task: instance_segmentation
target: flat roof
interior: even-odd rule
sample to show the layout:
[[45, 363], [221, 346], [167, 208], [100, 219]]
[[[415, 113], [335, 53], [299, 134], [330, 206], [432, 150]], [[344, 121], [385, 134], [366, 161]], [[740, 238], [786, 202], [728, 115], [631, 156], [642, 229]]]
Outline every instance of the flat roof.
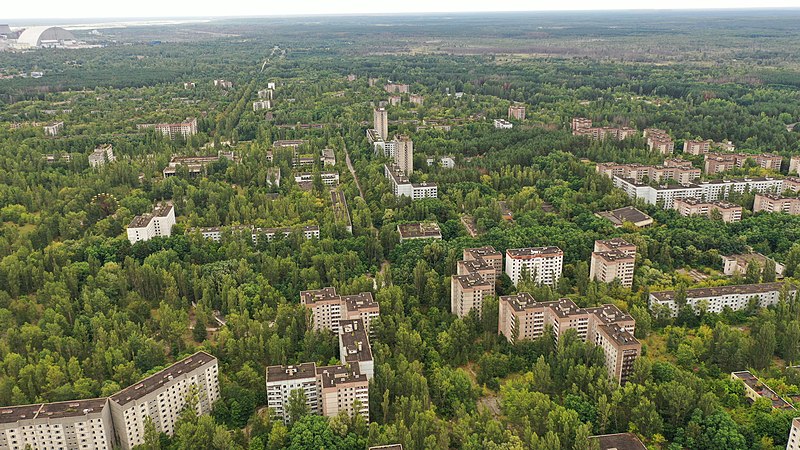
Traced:
[[604, 246], [611, 249], [616, 249], [632, 247], [635, 249], [636, 247], [635, 245], [621, 238], [614, 238], [603, 240], [595, 241], [600, 243]]
[[217, 362], [216, 358], [206, 352], [200, 351], [175, 363], [135, 384], [128, 387], [110, 397], [114, 401], [122, 405], [139, 399], [155, 391], [163, 386], [174, 378], [185, 374], [212, 362]]
[[358, 383], [368, 386], [368, 382], [366, 374], [361, 373], [358, 363], [355, 362], [348, 365], [325, 366], [317, 368], [317, 375], [322, 384], [323, 388], [327, 388], [334, 387], [340, 384]]
[[739, 379], [758, 394], [758, 395], [771, 401], [772, 407], [778, 409], [795, 409], [791, 404], [782, 398], [772, 389], [764, 383], [759, 380], [760, 379], [748, 371], [740, 371], [738, 372], [733, 372], [732, 375]]
[[621, 346], [626, 345], [638, 345], [639, 341], [628, 331], [617, 324], [603, 324], [598, 327], [609, 339], [613, 340], [616, 344]]
[[160, 204], [156, 205], [151, 213], [135, 216], [132, 220], [128, 227], [129, 228], [141, 228], [147, 226], [154, 217], [166, 217], [170, 212], [174, 208], [172, 204], [167, 203], [165, 204]]
[[638, 437], [632, 433], [619, 433], [613, 434], [591, 436], [590, 439], [599, 441], [600, 450], [647, 450], [647, 449]]
[[617, 249], [614, 249], [609, 251], [593, 252], [591, 253], [607, 261], [612, 262], [624, 260], [628, 260], [635, 261], [635, 256]]
[[347, 295], [341, 297], [349, 311], [357, 311], [361, 309], [374, 308], [379, 308], [379, 304], [375, 301], [371, 292], [363, 292], [355, 295]]
[[543, 247], [535, 247], [525, 248], [507, 249], [506, 254], [512, 258], [521, 258], [526, 259], [532, 257], [546, 257], [563, 256], [563, 252], [559, 247], [553, 246], [547, 246]]
[[634, 223], [634, 224], [653, 220], [651, 217], [639, 210], [631, 206], [629, 206], [609, 211], [599, 212], [598, 215], [606, 218], [619, 225], [626, 221]]
[[624, 321], [634, 321], [633, 317], [629, 314], [623, 312], [616, 306], [612, 304], [605, 304], [600, 306], [585, 308], [586, 311], [595, 315], [599, 320], [605, 324], [609, 324]]
[[499, 301], [506, 302], [516, 311], [522, 311], [534, 308], [544, 308], [556, 303], [555, 301], [545, 302], [537, 302], [528, 292], [521, 292], [516, 294], [505, 296], [500, 296]]
[[432, 238], [437, 237], [441, 238], [441, 230], [438, 224], [434, 222], [420, 222], [416, 223], [398, 224], [398, 231], [401, 237], [402, 238]]
[[478, 287], [485, 287], [483, 288], [491, 287], [491, 284], [484, 279], [484, 277], [479, 274], [475, 273], [470, 273], [465, 275], [453, 275], [452, 278], [458, 282], [463, 289], [470, 289]]
[[302, 291], [300, 293], [300, 300], [302, 304], [313, 304], [317, 302], [330, 301], [340, 301], [341, 297], [336, 292], [335, 287], [327, 287], [319, 289]]
[[[781, 282], [773, 282], [769, 283], [765, 283], [741, 285], [735, 285], [690, 289], [686, 290], [687, 298], [701, 298], [737, 294], [757, 294], [776, 291], [780, 291], [785, 283]], [[651, 296], [657, 300], [662, 301], [669, 301], [674, 299], [675, 293], [674, 289], [666, 291], [661, 291], [651, 292]], [[789, 284], [790, 291], [796, 291], [796, 286]]]
[[402, 444], [391, 444], [389, 445], [385, 445], [369, 447], [369, 449], [367, 450], [403, 450]]
[[316, 376], [316, 364], [313, 362], [309, 362], [296, 365], [291, 365], [285, 366], [281, 365], [271, 366], [267, 366], [266, 377], [266, 383], [286, 381], [296, 379], [314, 379]]
[[339, 320], [339, 338], [342, 346], [346, 353], [340, 356], [343, 361], [349, 363], [353, 362], [372, 361], [373, 358], [367, 333], [362, 318], [346, 320]]
[[37, 418], [50, 418], [55, 419], [60, 418], [82, 416], [93, 413], [100, 413], [106, 404], [108, 398], [95, 398], [95, 399], [68, 401], [52, 403], [47, 403], [43, 404]]

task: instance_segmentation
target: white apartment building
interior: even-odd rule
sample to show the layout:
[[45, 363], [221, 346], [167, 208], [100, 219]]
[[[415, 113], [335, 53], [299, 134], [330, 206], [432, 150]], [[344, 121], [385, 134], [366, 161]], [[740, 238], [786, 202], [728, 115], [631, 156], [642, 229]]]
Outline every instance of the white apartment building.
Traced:
[[261, 237], [269, 241], [273, 240], [276, 235], [281, 235], [284, 237], [288, 237], [294, 232], [298, 230], [303, 233], [303, 237], [308, 240], [320, 237], [319, 226], [313, 226], [292, 227], [272, 228], [256, 228], [252, 226], [231, 226], [227, 227], [211, 227], [193, 228], [188, 232], [199, 232], [204, 238], [212, 240], [216, 242], [221, 242], [226, 235], [226, 231], [229, 235], [243, 234], [249, 235], [255, 245]]
[[176, 222], [173, 204], [168, 203], [157, 204], [152, 213], [134, 217], [134, 218], [127, 228], [127, 235], [131, 244], [141, 241], [146, 241], [155, 237], [169, 237], [173, 226]]
[[300, 294], [300, 302], [311, 312], [312, 326], [314, 330], [328, 330], [338, 334], [340, 330], [340, 321], [362, 319], [367, 333], [369, 333], [371, 321], [380, 314], [380, 308], [370, 292], [364, 292], [354, 295], [348, 295], [342, 296], [336, 293], [334, 286], [320, 289], [303, 291]]
[[410, 197], [413, 201], [424, 198], [436, 198], [438, 195], [438, 189], [436, 183], [411, 183], [400, 168], [394, 165], [385, 165], [385, 176], [389, 179], [393, 194], [397, 197], [404, 196]]
[[131, 386], [110, 397], [109, 400], [112, 418], [121, 450], [128, 450], [143, 443], [145, 422], [148, 417], [152, 420], [157, 430], [171, 436], [177, 420], [186, 403], [187, 395], [194, 390], [197, 396], [197, 415], [210, 413], [214, 402], [219, 398], [218, 369], [218, 362], [216, 358], [204, 352], [198, 352]]
[[297, 365], [281, 366], [268, 366], [266, 374], [267, 398], [267, 404], [270, 409], [273, 418], [279, 419], [288, 425], [290, 421], [288, 406], [290, 396], [292, 391], [300, 389], [305, 392], [307, 406], [311, 414], [319, 414], [319, 404], [317, 382], [317, 370], [315, 363], [311, 362]]
[[561, 276], [563, 261], [563, 251], [557, 247], [537, 247], [531, 248], [508, 249], [506, 252], [505, 271], [515, 286], [526, 276], [530, 278], [534, 283], [555, 286]]
[[62, 121], [60, 122], [55, 122], [44, 126], [43, 128], [45, 136], [56, 136], [60, 133], [64, 126], [64, 122]]
[[493, 123], [495, 129], [512, 129], [514, 125], [510, 122], [504, 119], [494, 119]]
[[[686, 293], [686, 305], [691, 307], [697, 312], [702, 306], [707, 312], [720, 313], [727, 307], [734, 311], [746, 308], [749, 304], [751, 298], [757, 298], [760, 307], [766, 307], [778, 303], [784, 283], [779, 282], [757, 284], [688, 289]], [[677, 316], [679, 308], [675, 301], [675, 291], [659, 291], [650, 293], [649, 302], [651, 308], [658, 305], [667, 306], [671, 311], [673, 316]], [[796, 287], [789, 283], [788, 287], [790, 295], [795, 295], [797, 291]]]
[[0, 449], [6, 450], [45, 449], [80, 450], [114, 450], [114, 430], [107, 398], [93, 399], [4, 407], [0, 408]]
[[367, 329], [364, 324], [364, 321], [360, 318], [341, 320], [338, 334], [340, 355], [340, 360], [344, 363], [352, 366], [357, 365], [361, 373], [365, 375], [369, 381], [374, 375], [374, 363]]
[[155, 130], [172, 139], [179, 135], [185, 138], [187, 138], [197, 133], [197, 122], [196, 118], [187, 118], [184, 122], [176, 123], [169, 123], [157, 124], [154, 126]]

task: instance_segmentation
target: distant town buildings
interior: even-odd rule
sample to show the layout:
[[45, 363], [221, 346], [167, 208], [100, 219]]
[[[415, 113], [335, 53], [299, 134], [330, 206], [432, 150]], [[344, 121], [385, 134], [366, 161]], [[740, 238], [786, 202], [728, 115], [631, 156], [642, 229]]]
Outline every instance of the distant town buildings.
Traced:
[[397, 228], [399, 235], [400, 242], [417, 239], [442, 239], [442, 236], [440, 228], [438, 224], [434, 222], [418, 222], [414, 223], [399, 224]]
[[647, 141], [648, 148], [652, 151], [656, 151], [662, 154], [672, 154], [674, 151], [674, 142], [666, 131], [664, 130], [653, 128], [649, 128], [644, 130], [643, 134]]
[[759, 253], [750, 253], [746, 254], [722, 255], [723, 269], [723, 273], [728, 276], [732, 276], [737, 274], [742, 275], [746, 274], [748, 266], [753, 263], [757, 264], [762, 270], [766, 267], [768, 260], [775, 264], [775, 274], [778, 278], [782, 277], [785, 269], [783, 265]]
[[[450, 156], [442, 156], [438, 162], [441, 167], [451, 169], [455, 167], [455, 160]], [[430, 157], [426, 159], [427, 166], [433, 166], [436, 162], [436, 158]]]
[[800, 215], [800, 198], [794, 197], [785, 197], [778, 194], [767, 193], [763, 194], [758, 194], [755, 196], [754, 207], [754, 212], [766, 211], [767, 212], [781, 212], [793, 215]]
[[349, 233], [353, 232], [352, 222], [344, 193], [340, 189], [330, 191], [333, 213], [334, 211], [334, 216], [337, 222], [343, 224]]
[[683, 184], [652, 186], [646, 184], [638, 183], [634, 180], [614, 176], [613, 180], [615, 186], [624, 190], [629, 197], [642, 199], [649, 204], [661, 204], [664, 209], [674, 208], [674, 199], [684, 199], [689, 197], [702, 198], [708, 201], [727, 199], [732, 192], [743, 193], [747, 191], [763, 193], [774, 192], [782, 192], [783, 180], [769, 177], [764, 177], [722, 180], [702, 181], [696, 184], [692, 183]]
[[116, 159], [113, 152], [113, 148], [111, 144], [104, 144], [95, 148], [95, 150], [89, 155], [88, 160], [90, 167], [96, 167], [101, 166], [109, 162], [114, 162]]
[[609, 304], [592, 308], [579, 308], [573, 301], [566, 298], [549, 302], [538, 302], [529, 294], [525, 292], [499, 298], [499, 315], [498, 332], [511, 342], [534, 339], [543, 336], [547, 326], [552, 327], [556, 342], [569, 329], [574, 329], [581, 340], [593, 343], [604, 350], [606, 358], [606, 365], [610, 378], [621, 384], [625, 384], [633, 371], [633, 363], [641, 352], [641, 345], [634, 337], [635, 321], [633, 317], [620, 311], [616, 306]]
[[617, 140], [623, 140], [638, 133], [638, 131], [632, 128], [626, 127], [592, 127], [592, 120], [585, 118], [575, 117], [572, 121], [572, 133], [576, 136], [586, 136], [596, 140], [602, 140], [607, 138], [611, 138]]
[[769, 399], [772, 408], [783, 410], [792, 410], [796, 409], [789, 402], [782, 398], [771, 388], [765, 384], [749, 371], [731, 372], [731, 380], [743, 383], [744, 387], [745, 395], [752, 403], [761, 398]]
[[519, 104], [511, 104], [508, 109], [508, 118], [518, 120], [525, 120], [526, 116], [526, 109], [525, 105]]
[[[736, 311], [747, 307], [752, 299], [757, 298], [759, 307], [766, 307], [778, 303], [782, 289], [787, 288], [787, 292], [792, 295], [796, 295], [797, 289], [794, 285], [779, 282], [691, 289], [686, 290], [685, 304], [697, 312], [702, 308], [709, 312], [720, 313], [726, 308]], [[680, 307], [676, 302], [676, 291], [659, 291], [650, 293], [649, 301], [651, 310], [658, 306], [668, 307], [673, 316], [677, 316]]]
[[474, 308], [481, 317], [483, 301], [486, 297], [495, 296], [496, 280], [502, 272], [502, 253], [497, 251], [492, 246], [463, 249], [463, 260], [457, 262], [457, 273], [451, 277], [451, 313], [463, 318]]
[[389, 83], [384, 85], [384, 90], [388, 93], [410, 93], [410, 88], [408, 84]]
[[[230, 151], [218, 151], [217, 156], [173, 156], [167, 166], [161, 171], [165, 179], [178, 174], [179, 168], [184, 167], [190, 177], [194, 177], [200, 175], [204, 170], [207, 165], [218, 161], [223, 158], [235, 162], [236, 158], [234, 152]], [[269, 171], [272, 176], [271, 180], [275, 181], [278, 186], [280, 183], [280, 173], [277, 167]]]
[[688, 154], [695, 155], [699, 155], [709, 153], [713, 144], [713, 140], [686, 140], [684, 142], [683, 153]]
[[402, 98], [403, 97], [394, 95], [389, 97], [389, 104], [392, 106], [397, 106], [401, 105], [402, 101]]
[[622, 227], [624, 223], [628, 222], [640, 228], [652, 225], [654, 221], [651, 217], [639, 210], [631, 206], [629, 206], [609, 211], [599, 212], [595, 214], [598, 217], [608, 219], [617, 228]]
[[629, 288], [632, 287], [636, 253], [636, 246], [620, 238], [614, 238], [607, 240], [596, 240], [594, 246], [594, 250], [591, 255], [590, 268], [590, 279], [596, 280], [601, 282], [608, 283], [618, 280], [622, 286]]
[[261, 101], [257, 101], [253, 102], [253, 111], [266, 110], [272, 109], [272, 105], [271, 100], [259, 100]]
[[64, 127], [64, 121], [60, 121], [58, 122], [54, 122], [47, 125], [43, 126], [45, 136], [56, 136], [60, 134]]
[[529, 280], [537, 284], [549, 285], [555, 287], [562, 273], [563, 257], [563, 252], [559, 247], [539, 247], [529, 248], [507, 249], [505, 263], [505, 270], [515, 287], [520, 281]]
[[410, 176], [413, 171], [413, 141], [406, 135], [399, 135], [394, 138], [395, 143], [394, 160], [397, 166], [406, 176]]
[[187, 118], [184, 122], [176, 123], [165, 123], [153, 125], [153, 128], [158, 132], [171, 139], [174, 139], [178, 136], [182, 136], [183, 138], [187, 138], [196, 134], [197, 132], [197, 122], [196, 118]]
[[262, 89], [257, 92], [258, 99], [262, 99], [273, 100], [274, 93], [274, 89]]
[[127, 227], [127, 235], [131, 244], [141, 241], [146, 241], [155, 237], [169, 237], [173, 226], [176, 222], [174, 208], [171, 203], [163, 203], [155, 206], [152, 213], [136, 216]]
[[273, 240], [275, 236], [289, 237], [296, 232], [301, 233], [306, 240], [315, 239], [319, 239], [320, 235], [319, 226], [313, 225], [294, 227], [266, 228], [257, 227], [251, 226], [208, 227], [195, 228], [188, 231], [193, 232], [199, 232], [205, 239], [210, 239], [216, 242], [221, 242], [227, 231], [230, 235], [245, 234], [250, 238], [254, 244], [258, 243], [260, 239], [264, 239], [268, 242]]
[[504, 119], [494, 119], [493, 124], [494, 122], [494, 128], [497, 129], [512, 129], [514, 125], [510, 122]]
[[213, 82], [214, 86], [223, 89], [230, 89], [233, 87], [233, 83], [230, 81], [222, 79], [215, 79]]
[[790, 160], [789, 171], [790, 174], [795, 174], [800, 175], [800, 155], [793, 155], [795, 156], [791, 156]]
[[[323, 184], [330, 187], [337, 186], [340, 180], [340, 176], [338, 172], [334, 171], [321, 171], [319, 175]], [[296, 173], [294, 177], [296, 183], [312, 183], [315, 176], [315, 173], [306, 172]]]
[[340, 320], [348, 320], [361, 319], [368, 334], [372, 319], [379, 316], [380, 312], [379, 306], [370, 292], [363, 292], [359, 294], [342, 296], [336, 293], [336, 289], [332, 287], [327, 287], [321, 289], [302, 291], [300, 295], [300, 303], [306, 307], [311, 313], [313, 330], [329, 330], [334, 333], [340, 333]]
[[321, 151], [321, 157], [323, 166], [336, 166], [336, 158], [335, 153], [333, 149], [326, 148]]
[[385, 175], [389, 179], [392, 191], [396, 197], [405, 196], [409, 197], [414, 200], [426, 198], [436, 198], [438, 195], [438, 189], [436, 183], [411, 183], [404, 173], [398, 166], [392, 165], [384, 165]]
[[721, 219], [727, 223], [731, 223], [741, 221], [743, 208], [736, 204], [721, 200], [704, 201], [694, 197], [688, 197], [684, 198], [679, 198], [674, 200], [673, 208], [679, 212], [683, 216], [687, 216], [700, 215], [714, 218], [714, 214], [719, 213]]
[[747, 160], [753, 160], [757, 166], [766, 169], [776, 171], [780, 171], [783, 156], [771, 154], [762, 154], [758, 155], [744, 154], [720, 153], [707, 153], [705, 156], [704, 169], [707, 174], [715, 174], [738, 168], [743, 168]]
[[636, 164], [597, 163], [596, 167], [596, 171], [611, 178], [617, 177], [634, 180], [638, 183], [644, 183], [645, 181], [656, 182], [665, 182], [668, 180], [673, 180], [679, 183], [686, 184], [692, 182], [701, 177], [701, 169], [693, 168], [690, 161], [673, 159], [665, 161], [663, 165], [659, 166], [652, 166]]
[[786, 191], [790, 191], [794, 193], [800, 193], [800, 178], [796, 177], [789, 177], [784, 179], [783, 188]]
[[384, 140], [388, 140], [388, 114], [386, 108], [375, 108], [373, 116], [373, 128], [377, 131], [379, 136]]
[[184, 89], [194, 89], [196, 86], [197, 85], [193, 82], [184, 82], [183, 85]]

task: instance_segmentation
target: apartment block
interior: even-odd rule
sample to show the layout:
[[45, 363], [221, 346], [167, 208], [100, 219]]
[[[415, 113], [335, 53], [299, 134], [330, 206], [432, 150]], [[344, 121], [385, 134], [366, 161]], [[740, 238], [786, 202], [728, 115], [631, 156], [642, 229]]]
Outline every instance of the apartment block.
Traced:
[[[352, 366], [345, 365], [318, 367], [317, 372], [317, 382], [319, 395], [320, 413], [327, 417], [336, 417], [342, 410], [349, 415], [360, 414], [369, 422], [369, 382], [367, 376], [361, 372], [357, 364]], [[358, 410], [354, 409], [356, 399], [360, 404]]]
[[64, 127], [64, 121], [54, 122], [43, 126], [45, 136], [56, 136], [60, 134]]
[[800, 214], [800, 198], [794, 197], [787, 197], [777, 194], [766, 193], [768, 194], [758, 194], [755, 196], [754, 207], [754, 212], [766, 211], [767, 212], [782, 212], [792, 215], [796, 215]]
[[[323, 171], [319, 173], [322, 183], [327, 186], [332, 187], [338, 185], [340, 180], [340, 176], [338, 172], [334, 171]], [[315, 174], [308, 172], [301, 172], [294, 175], [295, 182], [299, 184], [302, 183], [313, 183], [314, 178]]]
[[635, 164], [599, 163], [596, 166], [596, 171], [611, 178], [617, 177], [634, 180], [638, 183], [643, 183], [646, 176], [649, 181], [660, 182], [664, 182], [671, 179], [677, 181], [678, 183], [685, 184], [693, 182], [701, 176], [701, 170], [692, 167], [690, 161], [674, 159], [665, 161], [664, 165], [660, 166], [651, 166]]
[[364, 321], [360, 318], [354, 319], [340, 320], [340, 329], [338, 334], [340, 355], [340, 360], [345, 364], [352, 366], [358, 366], [360, 373], [364, 374], [369, 381], [374, 375], [374, 364], [368, 332], [364, 325]]
[[222, 79], [215, 79], [213, 82], [214, 86], [217, 87], [224, 89], [229, 89], [233, 87], [233, 83], [230, 81]]
[[595, 213], [595, 216], [609, 220], [613, 224], [615, 228], [620, 228], [627, 222], [632, 224], [637, 227], [645, 227], [653, 224], [654, 220], [649, 216], [636, 208], [629, 206], [613, 210]]
[[197, 122], [196, 118], [187, 118], [184, 122], [174, 123], [163, 123], [154, 125], [154, 129], [158, 132], [171, 139], [175, 139], [178, 135], [184, 138], [184, 139], [194, 135], [197, 133]]
[[790, 431], [787, 441], [787, 445], [786, 450], [800, 450], [800, 418], [793, 418]]
[[173, 226], [176, 222], [173, 205], [170, 203], [163, 203], [155, 206], [152, 213], [136, 216], [131, 222], [126, 229], [128, 238], [131, 244], [141, 241], [146, 241], [155, 237], [169, 237]]
[[403, 97], [394, 95], [389, 97], [389, 104], [392, 106], [397, 106], [401, 105], [402, 101], [402, 98]]
[[267, 404], [271, 411], [273, 418], [282, 420], [284, 424], [289, 424], [290, 418], [288, 408], [289, 399], [292, 391], [300, 389], [305, 392], [307, 406], [311, 414], [319, 414], [319, 403], [317, 383], [317, 370], [315, 363], [311, 362], [297, 365], [281, 366], [269, 366], [266, 373], [267, 393]]
[[493, 121], [493, 125], [495, 129], [513, 129], [513, 124], [510, 122], [504, 119], [494, 119]]
[[576, 130], [592, 128], [592, 120], [587, 118], [577, 117], [572, 119], [571, 126], [572, 131], [576, 131]]
[[656, 151], [662, 154], [672, 154], [674, 151], [674, 142], [667, 132], [660, 129], [650, 128], [645, 130], [643, 134], [647, 141], [648, 148], [652, 151]]
[[400, 242], [418, 239], [442, 239], [441, 230], [438, 224], [434, 222], [416, 222], [414, 223], [398, 224], [397, 230], [399, 234]]
[[795, 174], [800, 175], [800, 155], [795, 155], [790, 157], [789, 171], [787, 171], [791, 174]]
[[619, 140], [623, 140], [638, 133], [635, 129], [627, 127], [592, 127], [592, 122], [590, 119], [582, 118], [573, 118], [572, 123], [572, 131], [574, 136], [586, 136], [596, 140], [602, 140], [608, 138]]
[[379, 136], [384, 140], [388, 140], [388, 114], [386, 108], [375, 108], [373, 115], [373, 128], [377, 131]]
[[508, 114], [508, 118], [518, 120], [525, 120], [526, 116], [526, 109], [525, 105], [515, 104], [510, 106], [509, 105]]
[[635, 262], [636, 246], [618, 238], [608, 240], [601, 240], [595, 241], [594, 250], [592, 253], [590, 263], [590, 278], [601, 282], [608, 283], [618, 280], [622, 286], [630, 288], [633, 282], [633, 277]]
[[116, 159], [113, 152], [113, 146], [110, 144], [104, 144], [95, 148], [95, 149], [88, 157], [88, 162], [91, 167], [98, 167], [107, 163], [108, 162], [114, 162]]
[[409, 95], [409, 101], [410, 103], [418, 106], [422, 106], [424, 102], [424, 98], [422, 95], [416, 94], [413, 94]]
[[[190, 177], [195, 177], [201, 175], [206, 167], [210, 164], [218, 161], [222, 158], [235, 162], [236, 158], [233, 151], [218, 151], [216, 156], [211, 155], [207, 156], [172, 156], [168, 165], [162, 171], [164, 178], [177, 175], [180, 167], [185, 167], [187, 172]], [[277, 181], [278, 186], [280, 179], [280, 173], [278, 168], [272, 168], [271, 171]]]
[[606, 356], [606, 364], [610, 377], [621, 384], [625, 383], [633, 370], [633, 362], [641, 351], [641, 345], [633, 336], [635, 321], [631, 316], [622, 312], [615, 306], [610, 304], [592, 308], [580, 308], [569, 299], [547, 302], [537, 302], [529, 293], [519, 293], [514, 295], [500, 297], [498, 332], [511, 342], [538, 338], [543, 335], [547, 326], [551, 326], [556, 340], [569, 329], [574, 329], [582, 340], [593, 343], [602, 348]]
[[369, 333], [371, 321], [380, 314], [379, 306], [370, 292], [364, 292], [356, 295], [344, 296], [337, 294], [334, 287], [303, 291], [300, 294], [300, 303], [306, 306], [311, 311], [312, 325], [315, 330], [326, 329], [339, 334], [341, 320], [363, 319], [365, 330]]
[[741, 220], [743, 208], [740, 206], [723, 200], [705, 201], [692, 197], [674, 200], [673, 208], [678, 211], [683, 216], [701, 215], [703, 216], [712, 217], [715, 211], [719, 213], [723, 221], [727, 223], [737, 222]]
[[473, 248], [468, 248], [464, 249], [462, 259], [465, 261], [482, 260], [486, 263], [491, 265], [494, 269], [495, 275], [495, 279], [501, 275], [503, 270], [502, 266], [503, 262], [503, 254], [491, 246], [483, 246], [485, 247]]
[[747, 254], [722, 255], [723, 268], [724, 266], [723, 273], [728, 276], [732, 276], [737, 274], [742, 275], [746, 274], [748, 266], [752, 263], [757, 264], [761, 269], [765, 268], [768, 261], [772, 261], [775, 265], [775, 275], [779, 278], [783, 276], [785, 267], [781, 264], [759, 253], [751, 253]]
[[262, 89], [257, 92], [258, 99], [265, 99], [272, 100], [274, 96], [274, 90], [272, 89]]
[[796, 177], [788, 177], [783, 180], [783, 189], [796, 193], [800, 192], [800, 178]]
[[389, 83], [384, 85], [384, 90], [389, 93], [410, 93], [410, 88], [408, 84]]
[[787, 410], [792, 410], [796, 409], [789, 402], [782, 398], [771, 388], [762, 382], [754, 375], [748, 371], [731, 372], [731, 380], [743, 383], [745, 390], [745, 395], [750, 401], [754, 402], [761, 398], [766, 398], [771, 404], [774, 409]]
[[716, 153], [708, 153], [705, 157], [705, 172], [708, 174], [714, 174], [733, 169], [744, 167], [745, 163], [748, 159], [754, 160], [757, 165], [762, 168], [777, 171], [781, 170], [782, 156], [771, 154], [762, 154], [758, 155], [744, 154]]
[[253, 102], [253, 111], [268, 110], [272, 108], [272, 104], [271, 100], [261, 100]]
[[456, 315], [463, 318], [473, 309], [477, 311], [479, 315], [482, 314], [482, 307], [484, 298], [494, 295], [494, 287], [478, 273], [469, 273], [465, 275], [453, 275], [451, 278], [451, 312]]
[[251, 226], [230, 226], [228, 227], [207, 227], [191, 229], [190, 232], [199, 232], [204, 238], [212, 240], [216, 242], [221, 242], [226, 235], [226, 231], [229, 235], [245, 234], [250, 237], [253, 243], [257, 244], [259, 240], [264, 239], [268, 242], [273, 240], [275, 236], [289, 237], [293, 232], [302, 232], [304, 238], [308, 240], [320, 237], [319, 226], [313, 226], [292, 227], [272, 228], [258, 228]]
[[413, 172], [413, 142], [407, 135], [400, 135], [395, 137], [394, 142], [394, 160], [397, 166], [406, 176], [410, 176]]
[[684, 142], [683, 153], [688, 154], [695, 155], [699, 155], [709, 153], [713, 144], [713, 140], [686, 140]]
[[0, 449], [7, 450], [43, 449], [84, 450], [114, 450], [114, 430], [107, 398], [94, 399], [4, 407], [0, 408]]
[[668, 209], [673, 208], [675, 199], [683, 199], [691, 197], [704, 199], [708, 201], [726, 199], [731, 192], [742, 193], [746, 191], [763, 193], [770, 192], [781, 192], [783, 187], [783, 180], [765, 177], [724, 180], [702, 181], [698, 183], [652, 186], [646, 184], [638, 183], [634, 180], [614, 176], [613, 181], [615, 186], [624, 190], [629, 197], [642, 199], [649, 204], [661, 204], [663, 208]]
[[[690, 289], [686, 290], [686, 305], [691, 307], [697, 312], [702, 305], [708, 312], [721, 313], [726, 307], [734, 311], [746, 308], [752, 298], [757, 298], [759, 306], [763, 308], [778, 303], [782, 289], [787, 286], [789, 295], [796, 295], [797, 287], [791, 284], [779, 282], [767, 283]], [[675, 291], [663, 291], [651, 292], [649, 298], [650, 309], [658, 305], [667, 307], [671, 310], [673, 317], [678, 315], [678, 306], [675, 301]]]
[[534, 283], [555, 286], [561, 276], [563, 261], [563, 252], [559, 247], [544, 247], [509, 249], [506, 252], [505, 271], [515, 286], [525, 277], [530, 278]]
[[384, 165], [385, 175], [390, 182], [393, 194], [397, 197], [404, 196], [410, 197], [413, 201], [425, 198], [436, 198], [438, 195], [438, 189], [436, 183], [411, 183], [403, 171], [397, 165]]
[[195, 392], [197, 396], [197, 415], [210, 413], [214, 402], [219, 398], [218, 371], [218, 363], [216, 358], [204, 352], [198, 352], [139, 382], [109, 397], [111, 415], [121, 450], [128, 450], [144, 442], [144, 425], [148, 417], [152, 420], [157, 430], [171, 436], [177, 420], [190, 392]]

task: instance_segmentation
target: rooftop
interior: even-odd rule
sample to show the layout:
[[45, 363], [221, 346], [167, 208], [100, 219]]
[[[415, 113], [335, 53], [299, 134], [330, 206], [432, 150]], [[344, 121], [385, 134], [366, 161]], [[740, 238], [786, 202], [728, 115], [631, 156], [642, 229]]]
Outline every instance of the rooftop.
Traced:
[[464, 249], [464, 252], [476, 257], [486, 258], [487, 257], [498, 257], [502, 258], [502, 253], [496, 250], [491, 246], [484, 246], [482, 247], [474, 248], [470, 248]]
[[367, 450], [403, 450], [402, 444], [389, 444], [391, 445], [386, 445], [369, 447], [369, 449]]
[[162, 387], [174, 378], [190, 372], [210, 363], [216, 363], [217, 359], [209, 354], [201, 351], [181, 360], [133, 385], [111, 396], [111, 400], [123, 405], [141, 398], [153, 392]]
[[39, 403], [31, 405], [25, 405], [4, 407], [0, 407], [0, 423], [11, 423], [23, 420], [39, 419], [50, 418], [55, 419], [69, 417], [77, 417], [100, 412], [105, 406], [107, 398], [95, 398], [97, 399], [80, 400], [50, 403]]
[[421, 222], [417, 223], [398, 224], [398, 231], [401, 238], [405, 239], [414, 238], [440, 238], [442, 237], [440, 228], [438, 224], [434, 222]]
[[[703, 288], [688, 289], [686, 292], [687, 298], [700, 298], [711, 297], [735, 294], [757, 294], [775, 291], [780, 291], [785, 283], [781, 282], [766, 283], [742, 285], [723, 286]], [[671, 290], [667, 291], [662, 291], [652, 292], [650, 295], [658, 301], [669, 301], [674, 299], [675, 291]], [[797, 287], [790, 285], [789, 289], [796, 292]]]
[[359, 318], [351, 320], [339, 320], [340, 331], [339, 334], [340, 343], [345, 353], [340, 356], [341, 360], [348, 363], [367, 361], [372, 361], [372, 357], [371, 348], [363, 320]]
[[792, 405], [782, 398], [768, 386], [760, 381], [757, 377], [748, 371], [742, 371], [738, 372], [733, 372], [732, 375], [739, 379], [754, 391], [760, 396], [771, 401], [773, 408], [780, 409], [795, 409]]
[[634, 320], [632, 316], [626, 313], [622, 312], [619, 308], [612, 304], [606, 304], [596, 307], [585, 308], [586, 311], [596, 316], [603, 324], [610, 324], [625, 321], [632, 321]]
[[652, 221], [652, 218], [646, 214], [631, 206], [598, 213], [597, 214], [598, 216], [606, 218], [616, 225], [621, 225], [625, 222], [630, 222], [635, 224], [650, 221]]
[[367, 387], [368, 383], [366, 374], [361, 373], [358, 363], [355, 362], [348, 365], [342, 365], [318, 367], [316, 371], [319, 380], [321, 380], [323, 388], [331, 388], [341, 384], [354, 383], [363, 384]]
[[520, 258], [524, 259], [540, 257], [548, 257], [563, 256], [563, 252], [559, 247], [551, 246], [545, 247], [520, 248], [514, 249], [507, 249], [507, 255], [513, 258]]
[[170, 212], [173, 208], [173, 204], [166, 203], [164, 204], [159, 204], [155, 206], [152, 213], [145, 214], [134, 217], [128, 227], [129, 228], [139, 228], [146, 227], [154, 217], [166, 217]]
[[272, 382], [277, 382], [286, 381], [294, 379], [307, 379], [316, 377], [316, 363], [311, 362], [295, 365], [291, 365], [285, 366], [279, 365], [267, 367], [266, 378], [267, 383]]
[[603, 331], [606, 336], [618, 345], [635, 345], [639, 344], [638, 340], [628, 331], [624, 329], [617, 324], [604, 325], [599, 326], [598, 328]]
[[311, 304], [324, 301], [340, 301], [341, 297], [336, 292], [335, 287], [326, 287], [321, 289], [302, 291], [300, 293], [301, 304]]
[[615, 434], [601, 435], [595, 436], [591, 436], [590, 439], [599, 441], [600, 450], [647, 450], [647, 449], [638, 437], [632, 433], [619, 433]]
[[467, 289], [482, 288], [486, 289], [491, 288], [491, 284], [484, 279], [484, 277], [479, 274], [475, 273], [470, 273], [466, 275], [453, 275], [452, 279], [457, 281], [460, 285], [462, 289]]
[[634, 247], [636, 246], [621, 238], [611, 238], [613, 239], [600, 240], [596, 241], [604, 246], [611, 249], [616, 249]]
[[348, 311], [357, 311], [361, 309], [374, 308], [379, 308], [379, 304], [375, 301], [371, 292], [364, 292], [353, 295], [341, 296], [346, 306]]

